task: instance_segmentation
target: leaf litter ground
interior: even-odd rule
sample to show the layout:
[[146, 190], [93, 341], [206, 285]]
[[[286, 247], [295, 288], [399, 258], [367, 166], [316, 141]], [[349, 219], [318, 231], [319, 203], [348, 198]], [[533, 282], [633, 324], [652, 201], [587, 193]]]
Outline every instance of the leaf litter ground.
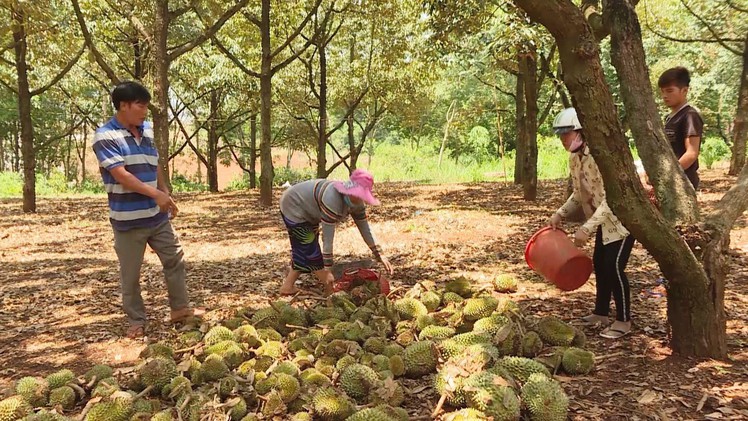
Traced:
[[[95, 197], [40, 199], [38, 215], [22, 214], [20, 200], [0, 200], [0, 390], [9, 395], [14, 381], [25, 375], [44, 375], [64, 366], [80, 373], [100, 362], [127, 370], [135, 363], [146, 342], [123, 339], [125, 321], [120, 308], [117, 267], [104, 197]], [[743, 216], [732, 235], [726, 303], [729, 355], [727, 362], [674, 356], [667, 347], [666, 300], [641, 294], [655, 287], [659, 274], [656, 264], [638, 244], [629, 263], [635, 330], [617, 342], [596, 336], [600, 328], [584, 327], [597, 360], [597, 370], [585, 377], [559, 378], [571, 400], [571, 418], [616, 420], [748, 419], [748, 227]], [[369, 211], [374, 231], [396, 268], [392, 286], [405, 288], [422, 280], [441, 281], [460, 274], [489, 278], [499, 273], [513, 273], [521, 280], [519, 290], [510, 296], [528, 313], [557, 316], [572, 323], [589, 313], [594, 302], [594, 278], [579, 290], [563, 294], [529, 270], [523, 260], [524, 243], [565, 198], [565, 182], [543, 182], [538, 202], [522, 202], [520, 187], [498, 183], [454, 185], [383, 184], [377, 189], [384, 205]], [[276, 298], [288, 257], [288, 241], [276, 208], [259, 209], [256, 192], [217, 194], [179, 194], [181, 215], [174, 221], [188, 260], [189, 286], [193, 302], [209, 309], [208, 319], [220, 320], [238, 306], [259, 307]], [[147, 342], [171, 338], [177, 333], [166, 321], [168, 310], [165, 289], [157, 256], [148, 250], [140, 281], [150, 318]], [[438, 399], [428, 380], [406, 380], [411, 414], [427, 419]], [[339, 261], [368, 257], [368, 250], [351, 222], [340, 228], [334, 246]], [[705, 173], [700, 199], [707, 207], [717, 201], [734, 180], [715, 171]], [[305, 287], [315, 289], [309, 280]]]

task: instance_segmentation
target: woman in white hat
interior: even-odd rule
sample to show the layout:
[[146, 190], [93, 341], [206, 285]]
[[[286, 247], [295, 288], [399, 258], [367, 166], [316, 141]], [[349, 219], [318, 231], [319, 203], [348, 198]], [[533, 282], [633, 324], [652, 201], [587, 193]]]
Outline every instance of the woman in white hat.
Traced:
[[[296, 184], [287, 189], [281, 198], [280, 207], [283, 220], [287, 228], [291, 245], [291, 267], [280, 290], [281, 295], [291, 295], [297, 292], [295, 282], [302, 273], [313, 273], [323, 285], [326, 296], [332, 292], [334, 278], [330, 269], [333, 263], [333, 242], [336, 225], [351, 215], [359, 231], [375, 257], [391, 275], [392, 268], [387, 258], [383, 256], [370, 229], [366, 215], [366, 205], [378, 205], [379, 201], [373, 195], [373, 176], [365, 170], [357, 169], [350, 175], [350, 179], [344, 182], [321, 179], [310, 180]], [[320, 224], [322, 225], [323, 247], [319, 245]]]
[[619, 338], [629, 333], [631, 329], [630, 302], [630, 286], [625, 270], [635, 240], [607, 205], [602, 177], [585, 141], [580, 123], [574, 108], [566, 108], [558, 115], [553, 123], [554, 131], [559, 135], [566, 150], [570, 152], [570, 170], [572, 178], [573, 192], [565, 204], [553, 214], [548, 223], [553, 228], [559, 228], [563, 218], [575, 212], [580, 206], [588, 220], [575, 232], [574, 241], [577, 246], [582, 247], [594, 232], [595, 242], [593, 261], [596, 278], [596, 300], [593, 312], [582, 320], [591, 323], [607, 323], [612, 294], [616, 309], [616, 321], [602, 332], [601, 336], [612, 339]]

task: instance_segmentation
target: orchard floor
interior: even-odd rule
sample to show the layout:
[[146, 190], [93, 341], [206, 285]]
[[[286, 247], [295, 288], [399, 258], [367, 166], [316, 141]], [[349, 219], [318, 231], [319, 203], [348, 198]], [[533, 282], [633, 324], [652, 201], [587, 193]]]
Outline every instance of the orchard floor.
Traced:
[[[46, 375], [62, 365], [80, 373], [97, 362], [124, 368], [133, 366], [145, 342], [122, 339], [125, 321], [120, 309], [117, 264], [104, 196], [91, 198], [40, 199], [37, 215], [22, 214], [20, 200], [0, 200], [0, 392], [9, 393], [14, 380], [26, 375]], [[597, 329], [585, 327], [590, 347], [598, 357], [597, 370], [589, 376], [572, 378], [559, 377], [571, 398], [571, 419], [617, 420], [748, 419], [748, 230], [744, 216], [732, 234], [731, 268], [727, 283], [726, 300], [729, 358], [725, 361], [682, 358], [671, 354], [668, 344], [665, 299], [645, 298], [640, 293], [655, 286], [659, 273], [651, 257], [637, 244], [629, 265], [635, 330], [619, 341], [600, 338]], [[519, 187], [498, 183], [451, 185], [384, 184], [377, 189], [384, 204], [370, 211], [373, 229], [397, 270], [392, 280], [397, 287], [428, 279], [438, 281], [463, 273], [478, 276], [510, 271], [521, 279], [519, 291], [511, 296], [525, 311], [540, 315], [552, 314], [572, 322], [590, 311], [594, 298], [594, 279], [573, 293], [561, 293], [528, 269], [523, 260], [524, 243], [564, 199], [565, 182], [542, 182], [538, 202], [522, 202]], [[192, 301], [209, 309], [208, 319], [221, 319], [237, 306], [259, 306], [275, 298], [289, 253], [286, 235], [279, 220], [278, 208], [262, 209], [257, 206], [257, 192], [223, 194], [179, 194], [181, 214], [174, 222], [185, 250]], [[142, 274], [143, 293], [150, 313], [149, 342], [174, 336], [174, 330], [165, 320], [168, 314], [165, 290], [157, 257], [149, 250]], [[350, 222], [335, 236], [338, 259], [368, 257], [368, 250]], [[411, 414], [427, 419], [438, 399], [427, 381], [409, 384]], [[724, 176], [722, 171], [705, 172], [700, 200], [709, 207], [735, 179]]]

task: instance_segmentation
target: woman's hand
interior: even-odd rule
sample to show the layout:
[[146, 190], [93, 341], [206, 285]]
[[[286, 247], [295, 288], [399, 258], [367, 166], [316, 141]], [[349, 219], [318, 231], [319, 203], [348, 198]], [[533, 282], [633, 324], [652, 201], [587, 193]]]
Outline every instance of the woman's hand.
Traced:
[[380, 261], [389, 275], [393, 275], [394, 271], [392, 266], [387, 258], [383, 256], [380, 256]]

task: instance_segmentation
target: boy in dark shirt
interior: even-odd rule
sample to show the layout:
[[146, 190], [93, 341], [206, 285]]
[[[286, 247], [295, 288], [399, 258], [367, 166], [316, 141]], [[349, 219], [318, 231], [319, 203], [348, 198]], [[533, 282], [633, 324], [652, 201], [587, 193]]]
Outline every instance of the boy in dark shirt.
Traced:
[[703, 120], [697, 109], [689, 105], [687, 99], [690, 82], [690, 73], [685, 67], [676, 67], [667, 70], [660, 76], [658, 83], [663, 101], [670, 109], [671, 113], [665, 118], [665, 133], [682, 168], [695, 189], [698, 189], [699, 181], [698, 170], [699, 166], [698, 159], [703, 130]]

